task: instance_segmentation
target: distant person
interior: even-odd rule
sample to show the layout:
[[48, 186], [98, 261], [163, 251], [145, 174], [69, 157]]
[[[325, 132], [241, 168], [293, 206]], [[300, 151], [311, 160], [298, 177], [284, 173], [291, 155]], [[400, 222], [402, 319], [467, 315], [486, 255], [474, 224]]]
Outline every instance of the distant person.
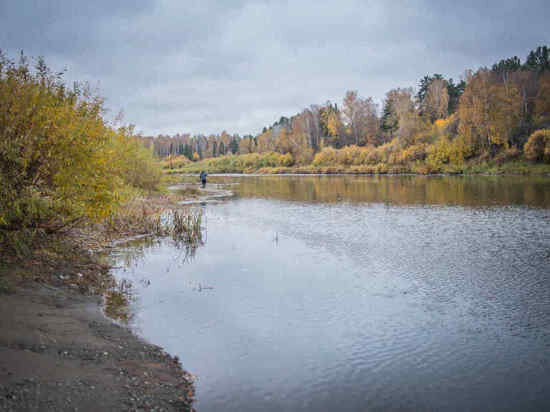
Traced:
[[205, 171], [201, 171], [200, 175], [200, 179], [202, 184], [202, 188], [205, 188], [206, 182], [207, 173]]

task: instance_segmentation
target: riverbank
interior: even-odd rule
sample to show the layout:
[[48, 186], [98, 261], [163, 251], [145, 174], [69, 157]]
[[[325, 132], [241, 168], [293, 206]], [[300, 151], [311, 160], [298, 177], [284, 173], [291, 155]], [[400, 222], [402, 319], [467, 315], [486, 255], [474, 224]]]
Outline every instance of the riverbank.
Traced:
[[320, 166], [321, 165], [289, 166], [269, 166], [255, 167], [233, 162], [218, 161], [207, 159], [206, 161], [188, 164], [180, 168], [168, 169], [163, 170], [166, 175], [181, 173], [191, 174], [198, 173], [203, 170], [209, 173], [275, 174], [362, 174], [366, 175], [401, 174], [410, 174], [423, 175], [438, 174], [461, 175], [510, 175], [533, 176], [550, 176], [550, 164], [536, 163], [520, 160], [501, 162], [497, 160], [485, 161], [471, 161], [460, 165], [448, 164], [440, 165], [436, 168], [424, 163], [402, 164], [389, 164], [381, 163], [373, 165], [345, 165], [341, 164]]
[[65, 411], [122, 411], [126, 410], [191, 411], [194, 395], [193, 376], [184, 370], [176, 357], [172, 357], [159, 347], [143, 341], [126, 328], [106, 317], [102, 309], [104, 300], [117, 293], [117, 285], [109, 271], [110, 267], [103, 257], [105, 251], [116, 241], [132, 235], [147, 234], [155, 225], [155, 216], [167, 208], [181, 207], [182, 198], [175, 195], [157, 195], [151, 198], [137, 200], [108, 224], [77, 228], [63, 235], [45, 236], [34, 243], [32, 249], [25, 256], [3, 255], [0, 264], [0, 409], [8, 411], [46, 410]]
[[55, 410], [60, 411], [100, 411], [147, 410], [190, 411], [194, 393], [192, 376], [183, 370], [177, 359], [172, 357], [160, 348], [140, 340], [126, 328], [118, 325], [106, 318], [100, 310], [101, 298], [81, 295], [73, 290], [37, 284], [27, 284], [16, 288], [8, 295], [4, 294], [0, 301], [0, 409], [7, 411]]

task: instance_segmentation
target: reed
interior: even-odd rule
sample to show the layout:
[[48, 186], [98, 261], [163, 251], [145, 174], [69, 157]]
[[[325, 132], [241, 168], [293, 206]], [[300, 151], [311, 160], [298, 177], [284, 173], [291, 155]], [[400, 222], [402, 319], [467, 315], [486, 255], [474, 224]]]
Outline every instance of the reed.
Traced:
[[192, 245], [199, 245], [202, 241], [202, 234], [201, 230], [202, 218], [202, 210], [198, 209], [190, 210], [180, 210], [174, 209], [171, 213], [171, 218], [168, 225], [168, 229], [174, 240], [183, 241]]

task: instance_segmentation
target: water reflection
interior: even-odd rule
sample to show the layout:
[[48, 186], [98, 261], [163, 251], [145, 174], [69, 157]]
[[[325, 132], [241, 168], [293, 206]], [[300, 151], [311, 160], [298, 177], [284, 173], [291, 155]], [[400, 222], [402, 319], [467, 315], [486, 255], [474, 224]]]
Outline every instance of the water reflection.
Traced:
[[153, 236], [147, 236], [137, 239], [133, 239], [129, 241], [118, 244], [115, 250], [111, 253], [111, 257], [117, 262], [117, 266], [120, 265], [125, 269], [135, 268], [141, 264], [147, 257], [147, 253], [152, 251], [161, 247], [170, 247], [176, 252], [171, 260], [176, 264], [184, 264], [189, 262], [194, 259], [198, 248], [205, 245], [206, 240], [201, 237], [199, 241], [190, 243], [182, 239], [174, 238], [164, 238]]
[[[550, 211], [547, 195], [549, 181], [537, 180], [481, 178], [479, 182], [462, 178], [362, 177], [282, 177], [220, 177], [220, 182], [241, 182], [231, 188], [241, 196], [235, 200], [207, 205], [208, 243], [187, 260], [168, 238], [144, 250], [132, 266], [118, 269], [114, 276], [131, 281], [139, 295], [131, 307], [135, 316], [130, 323], [146, 338], [181, 358], [185, 367], [197, 375], [198, 411], [357, 410], [545, 410], [549, 408], [550, 354]], [[144, 277], [151, 281], [146, 287], [138, 281]]]
[[[151, 279], [156, 274], [138, 270], [151, 255], [166, 247], [170, 249], [170, 257], [165, 262], [165, 273], [169, 272], [175, 268], [179, 268], [193, 260], [199, 247], [204, 246], [206, 240], [202, 233], [206, 231], [206, 225], [202, 225], [198, 234], [191, 241], [184, 237], [175, 235], [170, 237], [146, 236], [119, 243], [115, 249], [111, 251], [110, 258], [113, 262], [113, 269], [118, 275], [104, 293], [104, 300], [105, 314], [111, 318], [126, 324], [133, 320], [134, 313], [131, 309], [131, 305], [136, 299], [136, 288], [144, 289], [151, 285]], [[199, 285], [198, 291], [211, 289], [211, 287]], [[125, 278], [126, 273], [133, 273], [132, 279]]]
[[104, 294], [104, 302], [105, 314], [109, 317], [122, 323], [127, 324], [132, 320], [133, 314], [130, 309], [130, 304], [134, 298], [132, 281], [126, 279], [122, 279], [119, 281], [114, 283]]
[[310, 202], [337, 202], [341, 201], [356, 202], [389, 203], [399, 205], [423, 205], [430, 204], [476, 206], [497, 205], [527, 205], [535, 207], [550, 207], [550, 178], [480, 176], [470, 177], [444, 176], [271, 176], [253, 176], [251, 177], [232, 178], [217, 177], [219, 182], [233, 182], [237, 180], [240, 184], [230, 188], [243, 197], [251, 197]]

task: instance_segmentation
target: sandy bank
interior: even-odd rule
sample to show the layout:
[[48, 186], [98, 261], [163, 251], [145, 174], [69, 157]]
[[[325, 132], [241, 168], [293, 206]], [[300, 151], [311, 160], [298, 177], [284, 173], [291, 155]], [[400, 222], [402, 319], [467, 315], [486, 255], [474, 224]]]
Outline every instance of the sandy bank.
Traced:
[[193, 394], [192, 377], [181, 369], [178, 361], [167, 354], [160, 348], [141, 341], [127, 329], [116, 324], [105, 318], [100, 309], [100, 298], [81, 296], [75, 292], [44, 285], [32, 284], [25, 287], [18, 287], [14, 293], [0, 296], [0, 411], [90, 411], [154, 410], [159, 411], [189, 410]]

